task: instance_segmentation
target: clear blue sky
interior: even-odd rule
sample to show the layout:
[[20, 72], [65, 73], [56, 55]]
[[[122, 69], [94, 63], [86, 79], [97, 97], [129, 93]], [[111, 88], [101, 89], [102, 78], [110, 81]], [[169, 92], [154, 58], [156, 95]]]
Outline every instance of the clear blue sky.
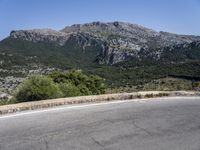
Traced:
[[200, 0], [0, 0], [0, 39], [2, 39], [9, 35], [11, 30], [23, 29], [40, 28], [50, 28], [58, 30], [63, 28], [68, 25], [79, 23], [85, 23], [95, 21], [122, 21], [139, 24], [159, 31], [166, 31], [184, 34], [191, 34], [200, 35]]

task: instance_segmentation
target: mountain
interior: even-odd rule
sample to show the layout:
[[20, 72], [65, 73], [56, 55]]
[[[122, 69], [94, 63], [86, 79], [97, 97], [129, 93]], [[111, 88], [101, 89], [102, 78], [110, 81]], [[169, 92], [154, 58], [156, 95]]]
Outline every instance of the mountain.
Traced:
[[[11, 32], [10, 38], [20, 39], [26, 41], [35, 42], [39, 42], [54, 43], [64, 47], [68, 41], [73, 41], [84, 50], [87, 47], [98, 45], [101, 49], [100, 51], [94, 60], [96, 60], [101, 64], [113, 64], [124, 61], [132, 57], [138, 59], [150, 58], [155, 60], [164, 59], [163, 55], [165, 54], [165, 48], [174, 50], [177, 46], [183, 48], [187, 48], [191, 46], [190, 44], [194, 42], [200, 41], [200, 36], [182, 35], [175, 34], [164, 32], [158, 32], [138, 25], [120, 22], [103, 23], [101, 22], [92, 22], [94, 23], [82, 24], [84, 25], [79, 24], [68, 26], [63, 29], [59, 31], [48, 29], [23, 30]], [[196, 45], [199, 46], [199, 43]]]
[[[30, 74], [45, 73], [57, 69], [65, 70], [72, 68], [78, 68], [86, 70], [90, 72], [99, 74], [108, 79], [111, 85], [115, 77], [120, 86], [122, 82], [131, 85], [134, 79], [138, 79], [143, 77], [145, 70], [148, 70], [148, 79], [163, 77], [169, 75], [177, 75], [177, 70], [169, 69], [178, 67], [183, 72], [179, 72], [178, 75], [187, 76], [191, 76], [195, 78], [200, 76], [198, 71], [187, 70], [190, 65], [194, 66], [198, 69], [200, 58], [200, 36], [186, 35], [182, 35], [160, 31], [162, 32], [158, 32], [139, 25], [121, 22], [110, 22], [106, 23], [100, 22], [91, 22], [93, 23], [81, 24], [76, 24], [57, 31], [50, 29], [16, 30], [11, 32], [9, 37], [0, 42], [0, 70], [1, 76], [0, 81], [6, 84], [0, 84], [4, 87], [8, 88], [9, 83], [13, 82], [17, 84], [25, 77]], [[160, 68], [164, 67], [168, 69], [159, 74], [149, 77], [150, 73], [157, 73]], [[114, 78], [112, 75], [120, 70], [121, 67], [123, 76], [121, 77], [118, 73]], [[132, 84], [137, 84], [147, 82], [146, 78]], [[126, 81], [118, 81], [120, 80], [124, 78]], [[149, 70], [149, 66], [151, 66], [151, 70]]]

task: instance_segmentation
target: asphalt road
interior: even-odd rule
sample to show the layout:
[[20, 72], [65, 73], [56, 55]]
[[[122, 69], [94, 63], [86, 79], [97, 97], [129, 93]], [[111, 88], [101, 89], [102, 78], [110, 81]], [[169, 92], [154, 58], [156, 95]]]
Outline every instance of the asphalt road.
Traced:
[[148, 100], [129, 101], [123, 102], [124, 101], [99, 104], [95, 104], [71, 106], [67, 106], [44, 110], [38, 111], [25, 112], [17, 114], [0, 117], [0, 150], [200, 150], [200, 97], [195, 97], [185, 98], [160, 98]]

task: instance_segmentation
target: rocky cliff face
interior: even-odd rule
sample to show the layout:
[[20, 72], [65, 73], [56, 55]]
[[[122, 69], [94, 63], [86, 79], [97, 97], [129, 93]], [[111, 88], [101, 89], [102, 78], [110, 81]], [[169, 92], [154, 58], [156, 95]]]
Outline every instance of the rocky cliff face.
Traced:
[[51, 42], [57, 43], [61, 45], [64, 45], [67, 40], [68, 40], [69, 36], [70, 35], [60, 32], [50, 29], [34, 29], [32, 30], [23, 30], [13, 31], [10, 33], [10, 37], [12, 38], [16, 38], [28, 41], [35, 42], [49, 42], [53, 43]]
[[[59, 44], [61, 46], [65, 45], [69, 40], [73, 40], [76, 44], [84, 49], [92, 45], [97, 44], [101, 47], [101, 51], [97, 57], [98, 62], [101, 64], [114, 64], [128, 59], [132, 57], [137, 59], [141, 59], [144, 57], [151, 57], [154, 59], [160, 59], [165, 48], [173, 51], [174, 47], [181, 46], [181, 48], [190, 47], [191, 43], [198, 43], [200, 40], [200, 36], [181, 35], [164, 32], [158, 32], [154, 30], [150, 29], [134, 24], [119, 22], [101, 23], [103, 22], [92, 22], [94, 23], [83, 24], [79, 24], [68, 26], [63, 29], [59, 31], [48, 29], [24, 30], [16, 31], [12, 31], [10, 35], [11, 38], [16, 38], [28, 41], [35, 42], [46, 42]], [[199, 47], [199, 44], [195, 45]]]

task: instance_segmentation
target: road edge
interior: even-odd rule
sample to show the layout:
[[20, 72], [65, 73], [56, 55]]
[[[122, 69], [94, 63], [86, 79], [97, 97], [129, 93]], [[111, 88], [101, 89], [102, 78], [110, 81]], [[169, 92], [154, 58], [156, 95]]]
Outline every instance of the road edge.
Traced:
[[29, 102], [14, 104], [0, 106], [0, 115], [10, 114], [13, 113], [30, 110], [35, 110], [39, 109], [50, 108], [58, 106], [74, 104], [91, 103], [96, 103], [110, 101], [121, 100], [140, 99], [145, 98], [164, 97], [183, 96], [197, 96], [197, 93], [194, 91], [149, 91], [145, 92], [141, 92], [125, 93], [110, 94], [98, 95], [87, 96], [73, 97], [64, 98], [45, 100]]

